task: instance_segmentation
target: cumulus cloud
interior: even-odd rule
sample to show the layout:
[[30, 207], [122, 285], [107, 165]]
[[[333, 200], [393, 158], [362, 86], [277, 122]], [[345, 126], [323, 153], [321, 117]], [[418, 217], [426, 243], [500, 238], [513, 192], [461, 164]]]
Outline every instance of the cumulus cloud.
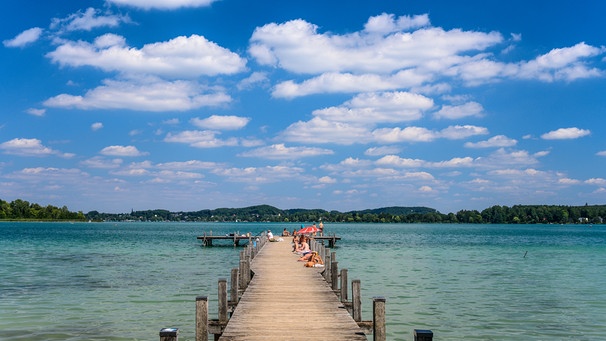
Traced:
[[124, 37], [109, 33], [96, 38], [93, 44], [82, 41], [65, 41], [54, 50], [46, 55], [54, 62], [64, 66], [80, 67], [85, 66], [91, 66], [107, 71], [115, 71], [127, 74], [133, 73], [137, 74], [156, 75], [166, 77], [179, 77], [192, 78], [202, 76], [213, 76], [221, 74], [232, 74], [244, 71], [246, 61], [234, 53], [208, 40], [204, 37], [195, 34], [188, 37], [180, 36], [168, 41], [148, 44], [139, 49], [127, 45]]
[[5, 47], [23, 47], [37, 41], [43, 33], [43, 29], [38, 27], [34, 27], [29, 29], [22, 32], [12, 39], [8, 40], [4, 40], [3, 43]]
[[74, 156], [73, 154], [69, 153], [62, 153], [45, 146], [42, 143], [39, 139], [16, 138], [11, 140], [4, 142], [0, 144], [0, 149], [6, 154], [21, 156], [30, 156], [41, 157], [50, 156], [54, 155], [67, 158]]
[[185, 131], [177, 133], [168, 133], [164, 140], [165, 142], [178, 143], [184, 143], [197, 148], [214, 148], [228, 146], [235, 146], [239, 145], [239, 140], [236, 138], [221, 139], [216, 136], [218, 132], [212, 131], [202, 131], [197, 130], [193, 131]]
[[100, 122], [96, 122], [91, 125], [91, 130], [95, 131], [99, 130], [103, 128], [103, 123]]
[[589, 135], [591, 133], [590, 130], [576, 128], [575, 126], [571, 128], [561, 128], [541, 135], [541, 138], [547, 140], [556, 140], [571, 139], [575, 139]]
[[113, 146], [109, 146], [102, 149], [100, 153], [107, 156], [135, 157], [145, 155], [149, 154], [138, 150], [135, 146], [125, 146], [115, 145]]
[[463, 145], [468, 148], [482, 148], [503, 147], [511, 147], [517, 145], [517, 140], [509, 138], [504, 135], [497, 135], [487, 140], [478, 142], [467, 142]]
[[231, 97], [225, 93], [222, 88], [210, 88], [203, 86], [196, 82], [180, 80], [170, 82], [157, 79], [134, 81], [121, 81], [106, 79], [103, 85], [89, 91], [83, 96], [78, 95], [62, 94], [48, 99], [44, 102], [44, 106], [73, 109], [124, 109], [155, 112], [168, 111], [185, 111], [207, 106], [219, 106], [231, 101]]
[[606, 156], [606, 149], [605, 151], [601, 151], [596, 153], [596, 155], [601, 156]]
[[29, 114], [34, 116], [38, 116], [40, 117], [45, 115], [46, 111], [46, 109], [28, 108], [25, 112]]
[[195, 126], [200, 128], [222, 130], [236, 130], [241, 129], [247, 125], [251, 118], [246, 117], [234, 116], [225, 116], [213, 115], [209, 117], [204, 119], [196, 118], [191, 119], [191, 123]]
[[467, 117], [472, 116], [481, 116], [483, 109], [482, 105], [476, 102], [469, 102], [462, 105], [453, 106], [445, 105], [437, 112], [433, 115], [437, 118], [452, 119], [458, 119]]
[[106, 0], [109, 2], [118, 5], [134, 7], [149, 10], [149, 9], [170, 10], [187, 7], [205, 7], [210, 5], [217, 0]]
[[298, 146], [300, 147], [287, 147], [283, 144], [274, 144], [274, 145], [258, 148], [239, 154], [239, 156], [250, 157], [254, 157], [277, 160], [294, 159], [324, 155], [331, 155], [335, 153], [332, 150], [326, 149]]
[[102, 27], [116, 27], [123, 23], [128, 23], [131, 21], [128, 16], [118, 15], [110, 13], [102, 13], [101, 10], [90, 7], [83, 11], [79, 11], [64, 18], [53, 18], [51, 22], [50, 28], [59, 32], [60, 33], [66, 31], [77, 31], [79, 30], [90, 31], [95, 28]]

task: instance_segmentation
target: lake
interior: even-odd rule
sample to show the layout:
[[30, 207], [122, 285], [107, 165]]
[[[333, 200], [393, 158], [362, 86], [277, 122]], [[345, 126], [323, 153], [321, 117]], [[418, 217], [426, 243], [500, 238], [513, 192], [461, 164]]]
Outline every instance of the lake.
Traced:
[[[347, 268], [349, 280], [361, 279], [363, 319], [372, 319], [372, 297], [386, 297], [387, 340], [412, 340], [413, 329], [432, 329], [435, 340], [606, 340], [606, 225], [573, 225], [329, 224], [324, 225], [327, 233], [335, 233], [342, 238], [335, 249], [340, 268]], [[0, 226], [0, 340], [157, 340], [161, 327], [180, 327], [179, 340], [194, 340], [195, 296], [208, 296], [211, 318], [217, 318], [217, 282], [220, 277], [229, 279], [231, 268], [238, 267], [240, 249], [229, 246], [202, 247], [196, 236], [212, 231], [214, 235], [235, 232], [256, 234], [269, 228], [278, 233], [285, 227], [291, 231], [301, 224], [254, 223], [55, 223], [3, 222]]]

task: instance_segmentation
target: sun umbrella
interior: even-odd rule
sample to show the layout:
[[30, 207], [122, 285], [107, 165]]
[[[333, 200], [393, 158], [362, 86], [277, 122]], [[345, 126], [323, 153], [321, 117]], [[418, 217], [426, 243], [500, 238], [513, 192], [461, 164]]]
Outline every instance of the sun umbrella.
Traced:
[[321, 230], [315, 226], [307, 226], [297, 231], [297, 234], [309, 234], [313, 233], [318, 232]]

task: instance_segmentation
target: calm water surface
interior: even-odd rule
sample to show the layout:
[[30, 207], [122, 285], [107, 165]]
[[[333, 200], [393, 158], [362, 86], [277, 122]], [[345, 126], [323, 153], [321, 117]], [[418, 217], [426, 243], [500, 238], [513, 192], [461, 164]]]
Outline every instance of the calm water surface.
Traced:
[[[344, 237], [335, 249], [340, 268], [348, 268], [349, 280], [360, 279], [362, 284], [363, 319], [371, 319], [373, 296], [386, 297], [387, 332], [388, 340], [413, 340], [412, 329], [432, 329], [435, 340], [606, 340], [606, 227], [581, 225], [425, 225], [326, 224], [327, 232]], [[299, 224], [90, 223], [0, 223], [0, 340], [156, 340], [161, 327], [180, 327], [180, 340], [194, 340], [195, 296], [208, 295], [211, 317], [216, 318], [217, 282], [219, 278], [229, 278], [231, 268], [237, 267], [240, 248], [226, 247], [202, 247], [195, 237], [212, 230], [214, 235], [236, 231], [258, 233], [268, 228], [277, 231], [296, 228]]]

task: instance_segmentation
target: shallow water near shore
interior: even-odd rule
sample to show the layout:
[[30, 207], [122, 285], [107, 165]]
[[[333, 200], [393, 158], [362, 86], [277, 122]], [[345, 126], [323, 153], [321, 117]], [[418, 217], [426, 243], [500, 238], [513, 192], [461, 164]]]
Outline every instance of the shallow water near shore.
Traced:
[[[349, 280], [361, 279], [363, 319], [371, 320], [373, 296], [382, 296], [386, 298], [387, 340], [412, 340], [413, 329], [432, 329], [436, 340], [585, 340], [606, 339], [606, 227], [602, 225], [516, 225], [326, 224], [327, 233], [334, 233], [343, 238], [334, 249], [340, 268], [347, 268]], [[203, 247], [195, 237], [204, 233], [225, 234], [236, 231], [256, 234], [269, 228], [276, 233], [286, 227], [292, 231], [300, 224], [212, 223], [0, 223], [0, 340], [156, 340], [161, 327], [180, 327], [179, 340], [194, 340], [195, 296], [208, 296], [211, 318], [216, 318], [217, 280], [230, 277], [230, 268], [238, 267], [239, 247]]]

